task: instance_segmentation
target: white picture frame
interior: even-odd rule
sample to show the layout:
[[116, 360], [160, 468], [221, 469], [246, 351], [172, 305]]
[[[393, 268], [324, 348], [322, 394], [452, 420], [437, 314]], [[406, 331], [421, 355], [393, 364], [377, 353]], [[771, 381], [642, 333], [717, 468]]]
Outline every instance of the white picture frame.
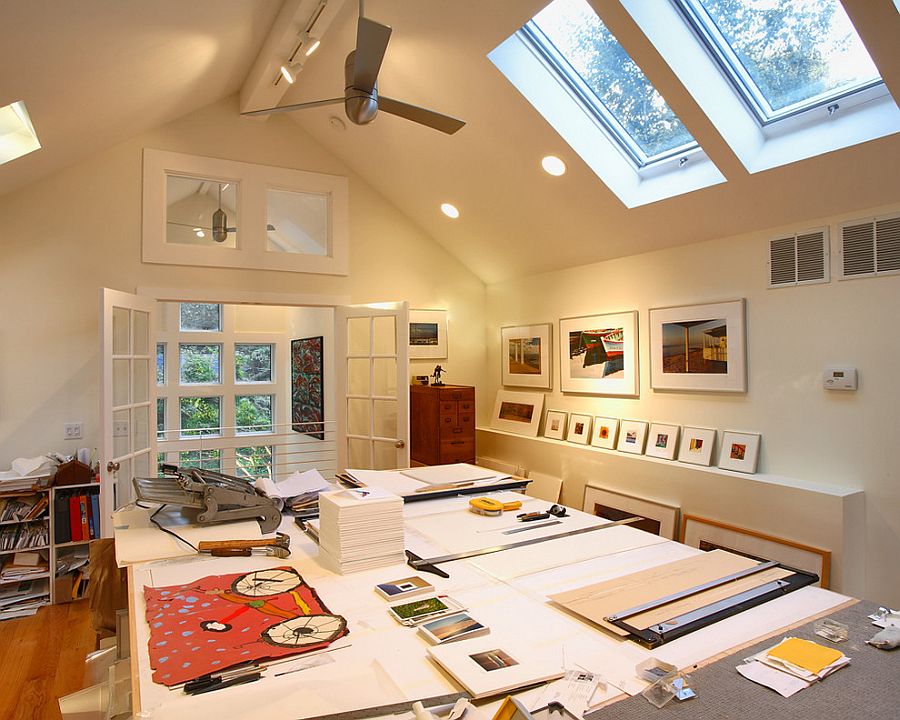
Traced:
[[583, 511], [599, 517], [613, 521], [639, 515], [643, 520], [630, 526], [673, 540], [677, 539], [681, 530], [680, 519], [681, 508], [679, 507], [589, 484], [585, 488], [583, 500]]
[[585, 414], [572, 413], [569, 418], [566, 440], [572, 443], [586, 445], [589, 441], [591, 436], [590, 432], [592, 416]]
[[566, 318], [559, 319], [559, 334], [558, 338], [561, 385], [562, 392], [631, 397], [639, 396], [639, 370], [638, 311], [632, 311]]
[[501, 383], [505, 386], [513, 386], [539, 388], [549, 390], [552, 386], [552, 323], [542, 323], [531, 325], [501, 327]]
[[644, 421], [626, 420], [620, 422], [619, 434], [616, 449], [620, 452], [631, 454], [643, 455], [646, 441], [648, 427], [648, 423]]
[[566, 428], [568, 413], [564, 411], [552, 410], [548, 409], [546, 415], [544, 427], [544, 437], [554, 439], [561, 440], [565, 438]]
[[730, 431], [724, 431], [720, 447], [718, 468], [751, 474], [755, 474], [757, 468], [761, 436], [757, 433]]
[[704, 466], [710, 466], [714, 454], [717, 431], [713, 429], [684, 426], [682, 430], [680, 443], [677, 458], [679, 462]]
[[444, 359], [448, 357], [448, 332], [447, 311], [442, 309], [409, 309], [409, 359]]
[[499, 388], [496, 395], [491, 422], [492, 428], [518, 434], [533, 437], [537, 436], [542, 416], [544, 397], [543, 393], [510, 391]]
[[613, 450], [616, 446], [619, 428], [619, 419], [600, 416], [595, 416], [592, 425], [591, 446]]
[[678, 444], [680, 426], [676, 425], [655, 422], [650, 424], [645, 454], [650, 457], [654, 457], [667, 460], [674, 460]]

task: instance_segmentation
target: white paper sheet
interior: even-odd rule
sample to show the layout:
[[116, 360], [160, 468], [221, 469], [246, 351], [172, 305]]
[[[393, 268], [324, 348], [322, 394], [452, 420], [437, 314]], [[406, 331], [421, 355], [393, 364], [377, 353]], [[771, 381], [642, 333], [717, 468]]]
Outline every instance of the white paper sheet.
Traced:
[[317, 470], [313, 468], [304, 472], [297, 471], [276, 483], [267, 477], [261, 477], [256, 480], [255, 486], [272, 498], [280, 498], [285, 499], [308, 493], [329, 490], [330, 485]]
[[754, 661], [736, 666], [737, 670], [741, 675], [754, 682], [774, 690], [784, 697], [788, 697], [808, 687], [811, 684], [788, 673], [778, 670], [758, 661]]

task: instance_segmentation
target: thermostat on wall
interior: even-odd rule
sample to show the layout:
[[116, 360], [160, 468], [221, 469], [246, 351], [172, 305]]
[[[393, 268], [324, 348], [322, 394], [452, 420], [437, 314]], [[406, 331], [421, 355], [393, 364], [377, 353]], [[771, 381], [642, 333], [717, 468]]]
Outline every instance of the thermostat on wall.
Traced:
[[856, 368], [848, 367], [827, 367], [824, 372], [823, 379], [823, 385], [825, 389], [836, 390], [857, 390], [857, 372]]

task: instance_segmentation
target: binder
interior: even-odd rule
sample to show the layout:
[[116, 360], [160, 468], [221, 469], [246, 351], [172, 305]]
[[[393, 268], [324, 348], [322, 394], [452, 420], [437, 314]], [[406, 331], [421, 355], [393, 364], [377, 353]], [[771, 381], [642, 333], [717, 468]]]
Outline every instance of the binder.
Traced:
[[93, 514], [93, 510], [89, 493], [82, 497], [84, 497], [87, 516], [89, 535], [84, 539], [95, 539], [95, 522]]
[[69, 499], [57, 492], [54, 498], [54, 505], [53, 509], [54, 517], [54, 543], [59, 544], [66, 543], [71, 541], [71, 529], [69, 519]]
[[68, 500], [69, 502], [69, 518], [71, 533], [71, 541], [74, 542], [82, 540], [79, 504], [78, 497], [76, 496], [70, 496]]
[[95, 492], [90, 494], [90, 498], [92, 513], [94, 520], [94, 533], [91, 539], [96, 539], [100, 538], [102, 529], [100, 520], [101, 518], [99, 504], [99, 493]]
[[87, 501], [87, 497], [81, 494], [78, 498], [79, 515], [81, 524], [81, 540], [90, 540], [90, 532], [88, 520]]

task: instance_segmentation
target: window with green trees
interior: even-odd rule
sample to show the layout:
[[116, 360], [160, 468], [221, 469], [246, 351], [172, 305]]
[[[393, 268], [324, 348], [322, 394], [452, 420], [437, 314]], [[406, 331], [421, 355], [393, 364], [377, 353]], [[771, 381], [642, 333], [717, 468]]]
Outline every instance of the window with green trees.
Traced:
[[179, 379], [181, 384], [216, 384], [221, 383], [221, 370], [220, 366], [221, 346], [217, 344], [179, 344], [179, 369], [180, 375]]
[[234, 349], [235, 367], [235, 381], [239, 383], [258, 383], [263, 382], [268, 383], [272, 382], [272, 344], [257, 344], [235, 343]]
[[184, 332], [222, 332], [222, 313], [220, 304], [200, 303], [180, 303], [179, 316], [179, 322], [180, 330]]
[[190, 468], [190, 467], [221, 472], [221, 451], [216, 449], [206, 449], [195, 451], [183, 451], [179, 453], [179, 465], [183, 468]]
[[269, 446], [258, 446], [256, 447], [240, 447], [236, 449], [236, 476], [241, 477], [253, 478], [262, 477], [272, 477], [272, 466], [273, 448]]
[[241, 434], [267, 432], [273, 432], [273, 395], [240, 395], [235, 397], [235, 409], [236, 433]]
[[221, 435], [221, 398], [217, 397], [180, 397], [181, 437], [193, 437], [207, 435]]

